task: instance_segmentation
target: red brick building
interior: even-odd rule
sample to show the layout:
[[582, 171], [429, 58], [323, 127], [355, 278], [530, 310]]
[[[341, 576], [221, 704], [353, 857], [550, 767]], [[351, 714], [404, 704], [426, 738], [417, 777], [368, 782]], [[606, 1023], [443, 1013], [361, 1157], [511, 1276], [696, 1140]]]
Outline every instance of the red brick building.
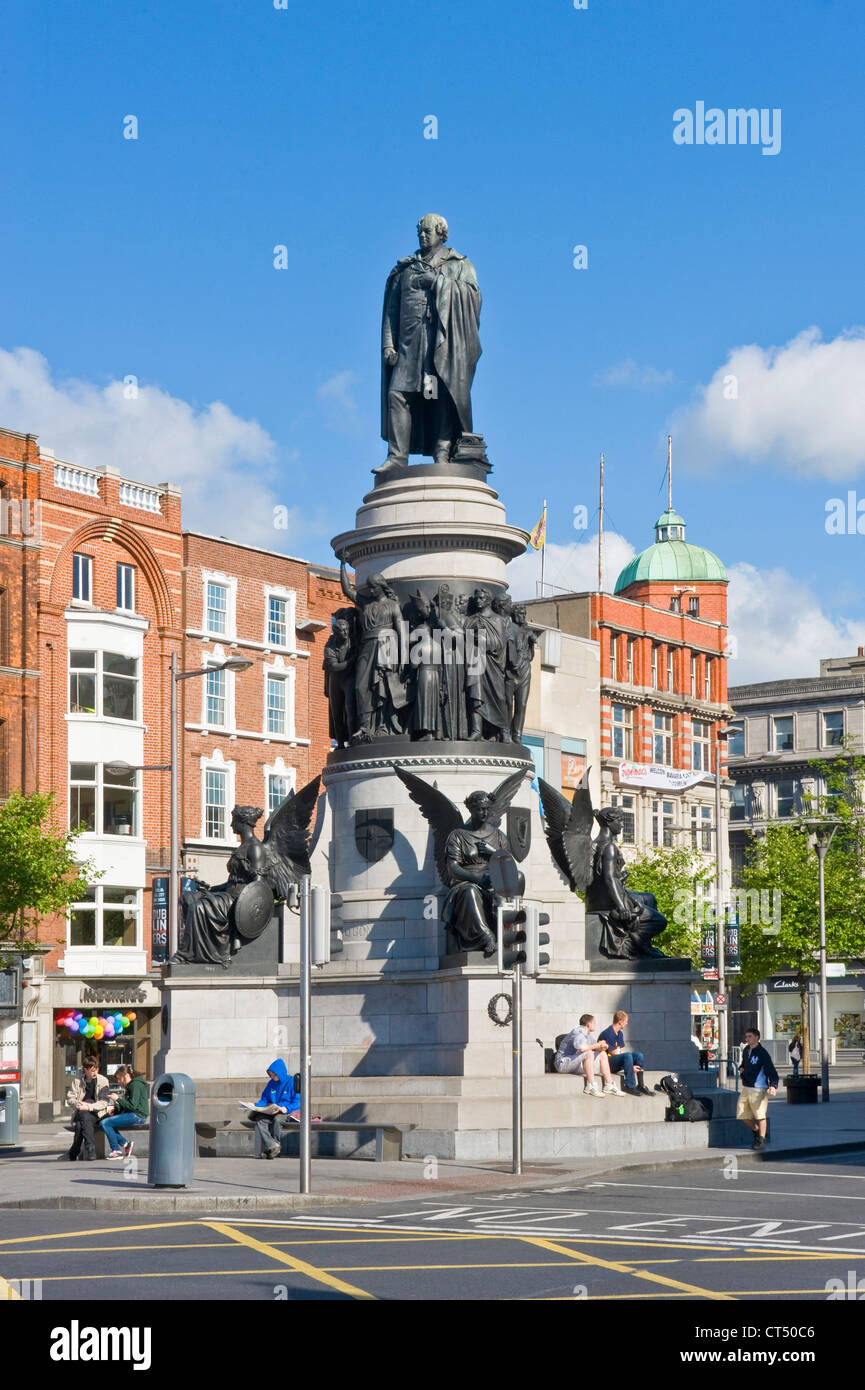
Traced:
[[104, 1066], [128, 1059], [147, 1072], [159, 1043], [160, 991], [150, 954], [153, 876], [169, 871], [170, 791], [169, 764], [171, 654], [181, 670], [215, 665], [230, 655], [247, 657], [254, 665], [240, 673], [216, 672], [179, 683], [181, 841], [187, 868], [219, 881], [236, 840], [229, 827], [234, 802], [259, 805], [267, 812], [321, 769], [330, 747], [321, 665], [332, 612], [343, 604], [337, 572], [226, 540], [182, 532], [180, 490], [168, 482], [155, 487], [128, 480], [112, 467], [93, 468], [61, 461], [29, 435], [0, 432], [0, 614], [0, 797], [15, 789], [55, 791], [60, 826], [84, 826], [78, 850], [100, 873], [68, 917], [41, 923], [40, 938], [52, 946], [31, 982], [21, 1025], [0, 1026], [0, 1048], [15, 1048], [21, 1060], [23, 1114], [32, 1120], [61, 1101], [85, 1042], [55, 1025], [57, 1013], [73, 1007], [94, 1014], [132, 1009], [134, 1022], [121, 1038], [99, 1044]]
[[35, 436], [0, 430], [0, 798], [5, 798], [11, 790], [22, 789], [29, 793], [35, 789], [37, 777], [38, 664], [37, 657], [36, 606], [39, 554], [39, 459]]
[[[685, 541], [685, 520], [671, 509], [657, 519], [655, 543], [633, 559], [618, 577], [614, 593], [591, 593], [536, 600], [529, 605], [532, 618], [599, 642], [601, 649], [600, 717], [603, 803], [621, 806], [624, 813], [624, 851], [689, 844], [702, 853], [714, 854], [714, 771], [718, 729], [724, 729], [731, 712], [727, 700], [726, 570], [715, 554]], [[722, 845], [726, 842], [727, 794], [722, 797]], [[726, 748], [721, 742], [721, 775], [726, 777]]]
[[211, 882], [237, 841], [230, 831], [230, 809], [235, 804], [259, 805], [267, 817], [291, 790], [297, 790], [322, 770], [330, 745], [322, 672], [323, 653], [333, 612], [344, 604], [337, 571], [309, 566], [304, 560], [193, 532], [184, 535], [184, 670], [213, 666], [235, 655], [252, 661], [252, 668], [238, 673], [214, 670], [199, 680], [182, 681], [179, 688], [184, 772], [180, 821], [185, 829], [185, 868]]

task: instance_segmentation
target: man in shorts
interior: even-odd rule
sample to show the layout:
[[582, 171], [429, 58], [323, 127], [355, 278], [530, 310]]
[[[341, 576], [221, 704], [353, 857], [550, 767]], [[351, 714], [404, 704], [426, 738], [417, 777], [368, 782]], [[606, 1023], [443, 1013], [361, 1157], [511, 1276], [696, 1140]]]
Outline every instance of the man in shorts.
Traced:
[[[587, 1083], [585, 1093], [595, 1098], [619, 1097], [623, 1094], [613, 1082], [607, 1057], [608, 1046], [606, 1042], [596, 1039], [594, 1031], [595, 1020], [593, 1015], [585, 1014], [580, 1017], [579, 1026], [563, 1037], [555, 1057], [554, 1066], [557, 1073], [569, 1073], [583, 1076]], [[595, 1078], [595, 1064], [596, 1054], [598, 1070], [604, 1083], [603, 1090]]]
[[739, 1071], [742, 1081], [742, 1088], [737, 1105], [736, 1116], [752, 1130], [754, 1135], [752, 1147], [756, 1150], [764, 1149], [766, 1142], [768, 1099], [775, 1096], [779, 1080], [777, 1071], [767, 1051], [761, 1044], [759, 1029], [746, 1029], [745, 1046]]

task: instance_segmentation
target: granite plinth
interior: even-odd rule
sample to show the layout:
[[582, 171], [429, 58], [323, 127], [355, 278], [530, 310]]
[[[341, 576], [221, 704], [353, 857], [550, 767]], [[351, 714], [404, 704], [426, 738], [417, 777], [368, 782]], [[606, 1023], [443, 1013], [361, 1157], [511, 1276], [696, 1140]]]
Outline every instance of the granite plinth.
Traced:
[[227, 967], [209, 963], [168, 961], [163, 967], [164, 977], [192, 977], [231, 978], [241, 976], [256, 976], [276, 974], [279, 952], [279, 919], [275, 916], [257, 939], [244, 943], [240, 950], [233, 954]]

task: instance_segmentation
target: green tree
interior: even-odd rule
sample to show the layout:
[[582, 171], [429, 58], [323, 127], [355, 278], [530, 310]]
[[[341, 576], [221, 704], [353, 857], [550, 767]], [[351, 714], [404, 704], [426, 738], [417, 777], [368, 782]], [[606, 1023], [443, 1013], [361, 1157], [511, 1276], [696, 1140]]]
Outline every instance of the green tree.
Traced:
[[715, 881], [715, 871], [698, 852], [689, 847], [682, 846], [673, 848], [656, 848], [641, 854], [628, 864], [627, 887], [635, 891], [654, 893], [660, 910], [668, 919], [668, 925], [654, 942], [668, 954], [690, 958], [695, 969], [700, 969], [702, 903], [710, 894], [710, 890]]
[[65, 912], [71, 903], [83, 897], [88, 883], [101, 876], [90, 861], [81, 863], [75, 856], [76, 841], [82, 830], [64, 831], [52, 823], [54, 795], [35, 793], [28, 796], [15, 792], [0, 808], [0, 954], [4, 947], [14, 949], [15, 954], [26, 954], [38, 945], [38, 932], [41, 918]]
[[828, 817], [839, 823], [825, 859], [825, 898], [827, 957], [844, 960], [865, 954], [865, 845], [860, 814], [862, 780], [865, 775], [865, 760], [846, 741], [843, 753], [836, 758], [809, 764], [822, 780], [825, 789], [806, 799], [805, 813], [792, 823], [768, 823], [765, 834], [750, 841], [742, 877], [744, 889], [778, 894], [778, 924], [769, 926], [751, 911], [740, 924], [740, 949], [743, 984], [754, 983], [783, 969], [793, 969], [797, 979], [802, 1023], [803, 1069], [809, 1071], [810, 1037], [808, 1010], [809, 980], [819, 972], [819, 861], [809, 839], [813, 820]]

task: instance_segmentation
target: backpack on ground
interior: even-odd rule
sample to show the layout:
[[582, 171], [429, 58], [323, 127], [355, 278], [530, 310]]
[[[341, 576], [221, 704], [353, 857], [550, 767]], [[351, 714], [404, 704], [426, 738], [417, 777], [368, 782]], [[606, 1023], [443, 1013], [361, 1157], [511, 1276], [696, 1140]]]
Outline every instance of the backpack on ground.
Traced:
[[672, 1122], [695, 1122], [712, 1119], [712, 1101], [695, 1098], [689, 1086], [674, 1072], [663, 1077], [656, 1087], [665, 1094], [669, 1103], [665, 1118]]

